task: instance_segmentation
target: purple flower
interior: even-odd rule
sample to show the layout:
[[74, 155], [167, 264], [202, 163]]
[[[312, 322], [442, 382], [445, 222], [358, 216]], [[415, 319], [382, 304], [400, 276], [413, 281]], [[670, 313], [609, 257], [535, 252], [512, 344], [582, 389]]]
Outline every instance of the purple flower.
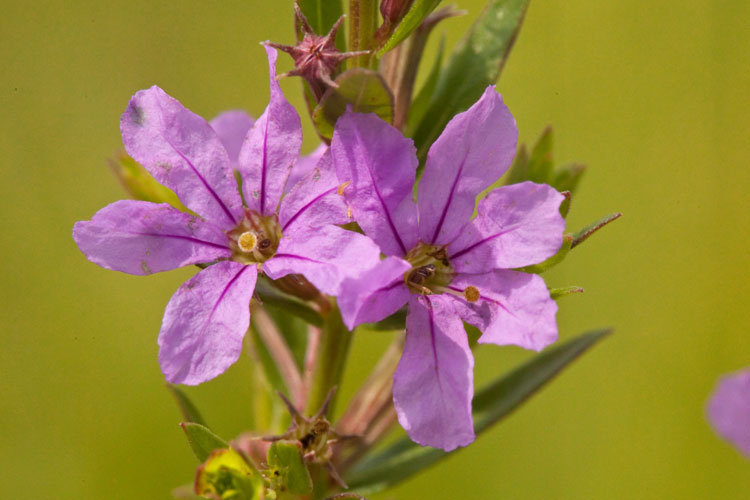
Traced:
[[709, 420], [718, 434], [731, 443], [746, 457], [750, 458], [750, 368], [742, 370], [724, 377], [720, 380], [708, 404], [707, 411]]
[[511, 269], [538, 263], [555, 254], [561, 246], [564, 221], [558, 210], [564, 196], [548, 186], [526, 182], [496, 189], [480, 202], [474, 219], [475, 198], [506, 171], [515, 153], [517, 137], [515, 121], [493, 86], [469, 110], [454, 117], [430, 149], [415, 203], [412, 196], [417, 162], [413, 142], [374, 115], [347, 113], [338, 120], [331, 146], [333, 160], [340, 182], [350, 182], [344, 193], [358, 223], [388, 257], [358, 279], [346, 281], [338, 300], [347, 327], [382, 319], [408, 303], [405, 349], [394, 376], [394, 402], [400, 423], [415, 442], [448, 450], [471, 443], [474, 438], [471, 412], [473, 357], [462, 325], [462, 319], [483, 331], [479, 343], [513, 344], [538, 351], [557, 339], [556, 308], [541, 277]]
[[[235, 114], [219, 117], [211, 126], [156, 86], [136, 93], [122, 117], [121, 130], [127, 152], [163, 184], [174, 190], [183, 203], [202, 218], [179, 211], [169, 205], [129, 200], [118, 201], [97, 212], [91, 220], [76, 223], [72, 236], [88, 259], [105, 268], [140, 275], [201, 263], [213, 263], [180, 287], [168, 303], [159, 336], [161, 369], [168, 381], [196, 385], [222, 373], [240, 357], [243, 337], [249, 325], [249, 305], [259, 269], [274, 280], [293, 273], [302, 274], [325, 294], [338, 294], [342, 281], [379, 261], [379, 248], [365, 236], [333, 226], [350, 221], [328, 153], [321, 156], [318, 164], [279, 202], [302, 143], [301, 120], [292, 106], [286, 101], [275, 78], [276, 51], [266, 47], [270, 70], [271, 98], [265, 112], [248, 130], [250, 118]], [[242, 199], [231, 167], [235, 164], [242, 178]], [[243, 127], [247, 131], [242, 142], [237, 135]]]

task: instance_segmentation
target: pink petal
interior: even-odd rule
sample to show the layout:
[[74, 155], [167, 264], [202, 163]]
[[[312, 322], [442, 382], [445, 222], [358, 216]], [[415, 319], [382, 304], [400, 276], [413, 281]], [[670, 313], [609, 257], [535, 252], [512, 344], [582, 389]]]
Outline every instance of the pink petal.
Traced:
[[518, 184], [502, 187], [492, 191], [477, 207], [478, 214], [449, 246], [448, 251], [454, 269], [459, 272], [479, 273], [497, 269], [517, 268], [541, 262], [555, 254], [561, 247], [565, 222], [558, 209], [564, 197], [550, 186], [528, 182]]
[[557, 307], [555, 301], [551, 299], [543, 279], [538, 275], [508, 270], [496, 270], [488, 273], [476, 274], [459, 274], [448, 287], [462, 293], [467, 287], [472, 286], [479, 290], [480, 298], [475, 302], [471, 303], [461, 299], [455, 299], [456, 310], [465, 321], [475, 326], [484, 333], [478, 342], [500, 345], [514, 345], [538, 351], [557, 340], [557, 328], [555, 318]]
[[243, 191], [248, 207], [265, 215], [271, 215], [275, 212], [284, 189], [285, 184], [292, 168], [299, 155], [302, 139], [302, 132], [300, 118], [293, 106], [286, 100], [276, 79], [276, 66], [277, 53], [275, 49], [265, 46], [268, 58], [270, 77], [270, 101], [264, 112], [250, 130], [239, 154], [239, 168], [243, 181]]
[[263, 270], [272, 279], [277, 279], [289, 274], [302, 274], [322, 292], [331, 295], [339, 294], [342, 281], [348, 278], [356, 278], [363, 272], [371, 268], [379, 261], [380, 251], [376, 244], [364, 235], [331, 225], [313, 229], [290, 231], [284, 235], [274, 257], [264, 263]]
[[406, 325], [406, 339], [402, 356], [394, 375], [393, 393], [394, 403], [399, 421], [412, 440], [422, 445], [435, 447], [450, 451], [460, 446], [466, 446], [474, 440], [471, 404], [473, 393], [473, 358], [461, 320], [455, 313], [449, 299], [444, 296], [415, 296], [410, 302]]
[[221, 374], [239, 358], [242, 348], [242, 341], [250, 321], [249, 303], [254, 290], [258, 269], [253, 265], [247, 266], [233, 261], [223, 261], [204, 269], [180, 287], [170, 300], [166, 308], [158, 341], [160, 347], [159, 360], [162, 371], [169, 382], [196, 386]]
[[345, 224], [351, 221], [343, 195], [339, 194], [339, 187], [338, 180], [333, 170], [330, 153], [326, 152], [319, 162], [317, 167], [307, 174], [282, 200], [279, 212], [279, 220], [282, 226], [282, 232], [297, 228], [301, 229], [318, 227], [330, 224]]
[[135, 94], [122, 116], [120, 125], [124, 144], [128, 154], [141, 164], [161, 183], [172, 189], [187, 207], [223, 229], [229, 229], [235, 226], [242, 213], [242, 204], [227, 153], [215, 132], [204, 119], [188, 110], [158, 87], [154, 86]]
[[750, 459], [750, 367], [743, 370], [723, 377], [719, 382], [708, 404], [708, 417], [713, 427], [718, 434], [736, 447], [741, 453]]
[[441, 135], [430, 148], [423, 176], [418, 187], [419, 229], [421, 240], [427, 243], [442, 244], [449, 243], [469, 220], [474, 210], [476, 197], [502, 175], [511, 163], [516, 151], [517, 131], [515, 121], [494, 86], [490, 86], [476, 103], [466, 111], [457, 115], [449, 122]]
[[239, 110], [230, 110], [220, 114], [210, 121], [210, 125], [217, 134], [228, 154], [232, 166], [236, 168], [238, 161], [239, 153], [246, 136], [253, 124], [253, 120], [245, 111]]
[[338, 299], [338, 303], [345, 325], [351, 330], [359, 324], [379, 321], [398, 311], [409, 299], [410, 293], [404, 282], [404, 274], [412, 267], [409, 263], [397, 257], [388, 257], [356, 279], [344, 280]]
[[209, 262], [231, 256], [227, 238], [221, 229], [197, 217], [180, 211], [167, 204], [160, 204], [131, 200], [121, 200], [104, 207], [89, 221], [79, 221], [74, 225], [73, 236], [79, 248], [89, 260], [105, 268], [137, 275], [145, 275], [198, 263]]
[[286, 184], [285, 189], [285, 193], [291, 191], [302, 179], [307, 177], [310, 172], [316, 167], [323, 156], [329, 149], [327, 145], [323, 143], [318, 146], [315, 150], [308, 155], [302, 156], [299, 158], [293, 167]]
[[417, 165], [415, 149], [411, 140], [403, 137], [399, 131], [373, 114], [360, 114], [347, 112], [337, 121], [331, 145], [334, 164], [340, 183], [351, 182], [344, 192], [355, 218], [365, 233], [376, 241], [386, 255], [402, 256], [417, 243], [417, 235], [415, 228], [416, 210], [412, 197]]

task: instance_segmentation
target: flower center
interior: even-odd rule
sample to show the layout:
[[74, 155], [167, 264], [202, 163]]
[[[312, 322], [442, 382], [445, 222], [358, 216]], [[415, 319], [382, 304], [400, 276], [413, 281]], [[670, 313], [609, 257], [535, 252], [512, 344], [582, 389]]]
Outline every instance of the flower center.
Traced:
[[404, 281], [411, 292], [416, 294], [427, 295], [447, 293], [463, 299], [469, 302], [476, 302], [480, 297], [480, 292], [475, 286], [469, 286], [462, 291], [449, 287], [456, 273], [452, 268], [444, 246], [428, 245], [421, 242], [406, 254], [406, 260], [412, 264], [412, 269], [404, 273]]
[[451, 282], [455, 274], [450, 265], [445, 248], [441, 246], [428, 245], [421, 242], [407, 253], [406, 260], [412, 265], [412, 269], [404, 274], [405, 283], [412, 293], [426, 295], [438, 293], [442, 293], [447, 285]]
[[244, 218], [236, 227], [227, 233], [233, 254], [231, 260], [246, 264], [261, 263], [271, 258], [276, 252], [282, 235], [280, 226], [276, 216], [263, 216], [253, 211], [246, 209]]

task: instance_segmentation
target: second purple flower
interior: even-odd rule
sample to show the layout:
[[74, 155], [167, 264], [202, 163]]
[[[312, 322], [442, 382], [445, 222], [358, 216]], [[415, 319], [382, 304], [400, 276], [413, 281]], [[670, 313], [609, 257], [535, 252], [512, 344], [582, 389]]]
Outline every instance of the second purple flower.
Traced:
[[540, 276], [512, 270], [546, 260], [561, 248], [564, 220], [558, 210], [564, 196], [548, 186], [526, 182], [496, 189], [479, 203], [476, 217], [472, 219], [476, 197], [495, 182], [508, 168], [516, 151], [517, 131], [515, 120], [492, 85], [470, 109], [454, 117], [430, 149], [423, 176], [419, 184], [416, 204], [412, 196], [418, 162], [412, 141], [374, 115], [347, 113], [338, 120], [331, 146], [333, 160], [340, 182], [350, 182], [344, 193], [362, 230], [371, 237], [388, 257], [359, 279], [346, 280], [338, 301], [347, 327], [382, 320], [408, 303], [404, 352], [394, 375], [393, 396], [398, 419], [414, 442], [448, 450], [471, 443], [474, 438], [471, 405], [473, 394], [473, 359], [462, 319], [483, 331], [479, 343], [513, 344], [538, 351], [557, 339], [555, 316], [557, 308]]

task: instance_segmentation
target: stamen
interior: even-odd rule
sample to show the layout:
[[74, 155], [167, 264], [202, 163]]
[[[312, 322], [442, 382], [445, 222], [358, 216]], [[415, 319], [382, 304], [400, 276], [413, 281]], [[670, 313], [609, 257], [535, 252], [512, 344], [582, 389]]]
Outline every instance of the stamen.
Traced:
[[433, 293], [442, 293], [449, 294], [462, 299], [466, 299], [465, 294], [461, 292], [445, 286], [440, 286], [435, 285], [431, 286]]
[[343, 196], [346, 188], [351, 182], [352, 181], [348, 181], [342, 184], [337, 187], [337, 194], [341, 196]]
[[[239, 247], [243, 252], [248, 253], [252, 252], [256, 247], [258, 240], [257, 236], [253, 231], [248, 231], [243, 233], [238, 237], [237, 242]], [[266, 247], [271, 244], [269, 240], [265, 239], [261, 243], [267, 242]]]

